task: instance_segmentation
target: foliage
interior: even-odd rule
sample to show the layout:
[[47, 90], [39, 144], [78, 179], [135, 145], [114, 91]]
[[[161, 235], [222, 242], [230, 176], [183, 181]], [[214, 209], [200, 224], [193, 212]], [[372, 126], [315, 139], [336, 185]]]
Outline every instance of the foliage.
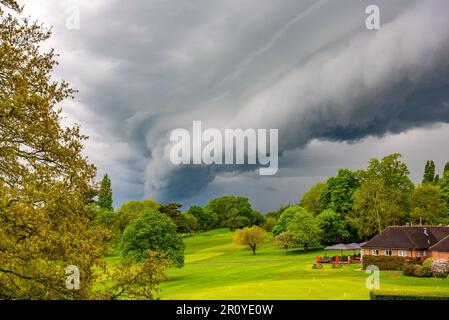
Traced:
[[449, 273], [449, 261], [448, 261], [444, 259], [440, 259], [432, 261], [431, 266], [431, 270], [434, 277], [443, 278], [447, 278]]
[[129, 223], [131, 221], [139, 216], [147, 210], [157, 210], [160, 206], [160, 204], [150, 199], [145, 199], [142, 201], [138, 201], [132, 200], [125, 203], [119, 208], [118, 213], [116, 217], [117, 219], [116, 223], [117, 227], [121, 235]]
[[435, 225], [446, 223], [449, 221], [447, 214], [447, 204], [442, 200], [441, 187], [427, 183], [425, 183], [417, 187], [414, 191], [411, 200], [411, 205], [412, 209], [411, 213], [412, 223], [416, 224]]
[[[15, 1], [1, 0], [0, 8], [0, 170], [0, 299], [79, 299], [88, 297], [95, 278], [94, 267], [100, 260], [106, 249], [103, 241], [109, 234], [105, 228], [92, 223], [84, 207], [96, 196], [93, 184], [97, 169], [82, 155], [83, 144], [87, 137], [81, 134], [78, 126], [62, 126], [61, 121], [61, 111], [59, 104], [66, 99], [73, 97], [74, 91], [65, 81], [52, 81], [53, 70], [57, 62], [54, 50], [44, 51], [44, 42], [51, 36], [51, 32], [29, 18], [21, 19], [19, 7]], [[65, 268], [70, 265], [77, 266], [83, 278], [79, 290], [68, 290], [65, 286]], [[13, 14], [5, 14], [4, 5], [17, 11]]]
[[317, 216], [317, 222], [320, 229], [320, 236], [323, 244], [332, 244], [337, 243], [344, 242], [350, 237], [350, 233], [348, 232], [346, 224], [341, 215], [330, 209], [326, 209]]
[[296, 243], [291, 232], [287, 231], [285, 231], [275, 237], [275, 245], [276, 247], [281, 249], [285, 249], [286, 253], [287, 255], [288, 253], [288, 249], [293, 248], [296, 246]]
[[349, 219], [350, 222], [356, 227], [359, 232], [361, 237], [369, 238], [385, 229], [388, 226], [398, 224], [400, 223], [400, 217], [397, 215], [400, 210], [397, 201], [396, 194], [389, 190], [384, 180], [379, 178], [364, 181], [361, 187], [354, 196], [354, 211]]
[[138, 217], [130, 222], [123, 234], [120, 246], [122, 253], [125, 257], [130, 257], [137, 261], [141, 261], [146, 258], [150, 251], [161, 251], [165, 253], [168, 259], [177, 267], [181, 267], [184, 262], [184, 245], [182, 239], [176, 232], [176, 226], [170, 218], [163, 214], [155, 210], [147, 210]]
[[247, 227], [243, 229], [237, 230], [234, 237], [234, 242], [239, 245], [248, 245], [251, 249], [254, 256], [256, 253], [256, 246], [265, 242], [267, 237], [266, 231], [261, 228], [257, 226], [253, 226], [251, 227]]
[[433, 259], [431, 258], [427, 258], [423, 263], [421, 272], [423, 277], [430, 277], [432, 276], [432, 272], [431, 268], [433, 261]]
[[235, 229], [255, 225], [263, 225], [264, 219], [260, 213], [252, 209], [251, 205], [248, 201], [249, 198], [233, 196], [225, 196], [210, 200], [204, 209], [215, 213], [218, 219], [217, 223], [218, 227]]
[[273, 235], [276, 236], [286, 231], [289, 224], [297, 213], [302, 211], [305, 209], [304, 208], [298, 205], [294, 205], [296, 206], [290, 206], [285, 209], [280, 216], [272, 230]]
[[419, 264], [422, 260], [419, 258], [415, 258], [395, 256], [377, 256], [365, 255], [363, 258], [363, 269], [371, 265], [377, 266], [381, 270], [402, 270], [403, 266], [407, 263], [414, 264]]
[[432, 160], [428, 160], [425, 165], [424, 173], [423, 175], [423, 179], [422, 183], [434, 183], [435, 179], [435, 162]]
[[158, 290], [158, 285], [167, 278], [164, 271], [169, 267], [170, 263], [169, 259], [166, 259], [164, 253], [150, 251], [147, 258], [140, 264], [136, 264], [133, 260], [124, 258], [120, 262], [112, 272], [107, 272], [107, 277], [113, 280], [112, 285], [102, 290], [93, 293], [93, 299], [110, 300], [114, 300], [126, 298], [135, 300], [138, 299], [153, 300]]
[[113, 202], [112, 197], [111, 181], [108, 175], [106, 174], [105, 174], [101, 182], [101, 184], [98, 196], [98, 202], [97, 202], [100, 207], [107, 210], [113, 210], [112, 203]]
[[322, 205], [324, 209], [331, 209], [339, 213], [346, 213], [352, 211], [353, 201], [353, 195], [360, 185], [360, 182], [358, 178], [355, 173], [348, 169], [343, 168], [338, 170], [337, 176], [329, 178], [326, 184], [322, 190], [320, 197]]
[[441, 194], [443, 199], [448, 207], [449, 207], [449, 171], [446, 171], [443, 178], [440, 181]]
[[449, 300], [449, 294], [444, 292], [438, 293], [440, 292], [424, 293], [415, 292], [395, 291], [390, 291], [370, 290], [370, 299], [373, 300]]
[[306, 192], [302, 195], [300, 203], [301, 206], [314, 215], [318, 215], [324, 209], [323, 204], [321, 200], [321, 195], [324, 190], [328, 191], [328, 185], [324, 182], [319, 182], [313, 186]]
[[307, 251], [309, 247], [314, 246], [320, 245], [320, 230], [317, 222], [315, 217], [310, 213], [305, 210], [301, 207], [298, 207], [303, 210], [298, 210], [288, 225], [287, 230], [292, 233], [294, 239], [297, 245], [302, 245], [305, 251]]
[[205, 210], [199, 206], [191, 206], [187, 212], [197, 218], [197, 229], [205, 231], [214, 229], [216, 225], [218, 219], [216, 215], [213, 211], [209, 210]]

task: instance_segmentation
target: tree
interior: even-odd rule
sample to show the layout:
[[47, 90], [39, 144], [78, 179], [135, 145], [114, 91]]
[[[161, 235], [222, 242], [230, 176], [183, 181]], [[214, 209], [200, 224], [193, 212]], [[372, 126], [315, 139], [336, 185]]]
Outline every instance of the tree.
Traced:
[[440, 223], [445, 224], [449, 222], [447, 215], [447, 204], [443, 201], [440, 187], [426, 183], [424, 183], [416, 188], [412, 196], [412, 211], [411, 213], [412, 223], [419, 224], [417, 223], [435, 225]]
[[158, 285], [166, 279], [165, 270], [170, 266], [170, 260], [166, 258], [164, 253], [150, 251], [147, 258], [142, 263], [137, 264], [131, 259], [124, 258], [115, 266], [112, 272], [107, 271], [107, 278], [112, 279], [112, 285], [103, 290], [94, 293], [93, 299], [110, 300], [116, 300], [122, 298], [130, 299], [134, 300], [138, 299], [153, 300], [158, 290]]
[[297, 212], [294, 216], [288, 226], [287, 231], [291, 233], [296, 244], [304, 246], [304, 251], [307, 252], [308, 248], [312, 246], [316, 246], [320, 244], [320, 230], [316, 218], [310, 213], [303, 209]]
[[288, 226], [293, 219], [296, 214], [305, 210], [304, 208], [299, 205], [293, 205], [295, 206], [290, 206], [285, 209], [277, 221], [272, 231], [273, 235], [276, 236], [286, 231], [287, 231]]
[[367, 170], [362, 170], [357, 173], [362, 183], [373, 186], [380, 183], [382, 184], [384, 194], [388, 194], [389, 201], [393, 201], [390, 206], [396, 211], [389, 210], [387, 211], [393, 215], [391, 219], [386, 216], [387, 220], [393, 221], [397, 224], [404, 224], [409, 222], [411, 206], [411, 196], [415, 186], [408, 176], [410, 173], [406, 164], [400, 160], [402, 156], [398, 153], [395, 153], [384, 157], [382, 160], [374, 159], [370, 160]]
[[261, 228], [257, 226], [253, 226], [251, 227], [247, 227], [243, 229], [240, 229], [235, 232], [234, 238], [234, 242], [239, 245], [244, 245], [244, 246], [248, 245], [251, 249], [254, 256], [256, 253], [256, 246], [265, 242], [267, 236], [266, 231]]
[[286, 253], [287, 255], [288, 253], [288, 249], [290, 248], [294, 248], [296, 245], [296, 243], [291, 232], [287, 231], [285, 231], [275, 237], [275, 246], [278, 248], [285, 249]]
[[425, 165], [423, 179], [422, 183], [434, 183], [435, 179], [435, 164], [433, 160], [428, 160]]
[[218, 227], [235, 229], [247, 226], [258, 225], [262, 225], [264, 221], [263, 217], [258, 213], [253, 210], [247, 198], [234, 196], [225, 196], [223, 197], [216, 198], [208, 202], [204, 209], [215, 213], [218, 219]]
[[449, 173], [449, 161], [447, 162], [446, 162], [443, 173], [443, 177], [448, 171]]
[[141, 215], [144, 212], [148, 210], [158, 210], [161, 205], [155, 201], [150, 199], [145, 199], [141, 201], [132, 200], [125, 203], [120, 207], [116, 216], [117, 220], [116, 223], [119, 230], [121, 235], [127, 226], [128, 226], [129, 222]]
[[359, 188], [360, 184], [359, 180], [354, 172], [348, 169], [343, 168], [339, 170], [337, 176], [334, 177], [330, 177], [321, 192], [320, 199], [323, 209], [331, 209], [339, 213], [347, 213], [352, 210], [353, 202], [353, 195], [355, 191]]
[[317, 216], [317, 222], [320, 229], [320, 236], [324, 244], [328, 245], [346, 241], [350, 236], [350, 234], [348, 230], [345, 222], [341, 215], [330, 209], [325, 210]]
[[444, 176], [440, 181], [441, 194], [443, 199], [448, 207], [449, 207], [449, 171], [446, 171]]
[[397, 195], [389, 190], [384, 180], [380, 178], [364, 181], [361, 187], [354, 196], [354, 210], [353, 215], [350, 221], [356, 226], [360, 233], [360, 235], [366, 239], [373, 236], [374, 234], [382, 232], [387, 226], [398, 224], [400, 220], [399, 207], [397, 199]]
[[102, 208], [108, 210], [113, 210], [112, 203], [112, 196], [111, 181], [107, 174], [105, 174], [102, 179], [98, 197], [98, 205]]
[[[51, 35], [51, 31], [27, 18], [21, 18], [22, 11], [15, 0], [0, 0], [0, 218], [0, 299], [79, 299], [91, 297], [91, 287], [95, 280], [94, 267], [104, 254], [107, 246], [102, 241], [110, 234], [104, 227], [93, 224], [85, 208], [96, 193], [92, 183], [97, 171], [82, 154], [83, 144], [87, 137], [81, 134], [78, 125], [67, 126], [61, 125], [61, 111], [59, 104], [67, 98], [72, 98], [75, 92], [65, 81], [53, 81], [53, 68], [57, 64], [55, 51], [44, 51], [44, 43]], [[82, 276], [79, 290], [70, 290], [65, 287], [66, 269], [70, 265], [77, 266]], [[5, 6], [15, 10], [14, 15], [4, 12]]]
[[308, 211], [314, 215], [318, 215], [324, 208], [323, 209], [323, 204], [321, 200], [321, 194], [323, 190], [327, 189], [327, 183], [323, 182], [319, 182], [313, 186], [306, 192], [302, 195], [300, 202], [300, 205], [306, 209]]
[[184, 262], [184, 244], [181, 237], [176, 232], [176, 226], [170, 218], [163, 214], [155, 210], [147, 210], [138, 217], [130, 222], [123, 234], [120, 246], [122, 253], [125, 257], [130, 257], [137, 261], [141, 261], [145, 259], [150, 251], [160, 251], [165, 253], [167, 258], [177, 267], [181, 267]]

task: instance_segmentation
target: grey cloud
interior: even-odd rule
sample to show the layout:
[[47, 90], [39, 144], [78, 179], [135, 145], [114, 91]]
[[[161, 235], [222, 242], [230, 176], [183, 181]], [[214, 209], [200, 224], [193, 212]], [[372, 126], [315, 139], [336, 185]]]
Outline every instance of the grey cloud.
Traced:
[[[299, 173], [306, 175], [320, 161], [316, 158], [307, 166], [309, 154], [303, 150], [315, 139], [335, 141], [362, 142], [366, 137], [402, 133], [414, 128], [449, 121], [449, 65], [448, 56], [449, 4], [443, 0], [415, 1], [403, 0], [375, 2], [381, 7], [382, 28], [378, 33], [364, 29], [365, 9], [372, 1], [300, 1], [292, 0], [270, 1], [148, 1], [138, 0], [131, 2], [122, 0], [100, 1], [93, 8], [79, 1], [82, 25], [78, 32], [64, 28], [64, 3], [50, 0], [46, 13], [50, 23], [55, 25], [55, 42], [62, 53], [61, 76], [76, 83], [80, 91], [76, 116], [82, 119], [82, 125], [95, 133], [95, 142], [104, 142], [112, 161], [107, 162], [95, 155], [95, 161], [103, 171], [114, 171], [113, 179], [121, 190], [131, 189], [140, 195], [152, 196], [164, 201], [190, 199], [198, 200], [203, 196], [223, 193], [233, 180], [233, 190], [249, 188], [251, 183], [237, 182], [243, 176], [249, 181], [257, 180], [261, 188], [273, 183], [273, 178], [262, 179], [254, 174], [255, 166], [196, 166], [174, 167], [169, 163], [167, 155], [167, 132], [179, 127], [190, 128], [193, 120], [201, 120], [210, 127], [279, 128], [281, 151], [286, 155], [280, 159], [279, 181]], [[128, 144], [125, 160], [114, 152], [116, 142]], [[94, 156], [98, 146], [93, 142], [86, 151]], [[275, 188], [285, 192], [286, 181]], [[66, 51], [72, 58], [64, 61]], [[240, 183], [246, 188], [235, 187]]]

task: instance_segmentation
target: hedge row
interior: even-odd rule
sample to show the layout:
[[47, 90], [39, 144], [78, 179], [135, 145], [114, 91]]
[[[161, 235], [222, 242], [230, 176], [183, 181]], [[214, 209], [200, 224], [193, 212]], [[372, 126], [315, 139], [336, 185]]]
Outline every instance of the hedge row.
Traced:
[[377, 266], [381, 270], [401, 270], [405, 262], [416, 264], [422, 263], [422, 259], [420, 258], [401, 257], [397, 256], [363, 256], [363, 268], [365, 269], [371, 265]]
[[449, 300], [449, 293], [430, 293], [408, 292], [382, 291], [378, 290], [371, 290], [370, 293], [370, 299], [373, 300]]

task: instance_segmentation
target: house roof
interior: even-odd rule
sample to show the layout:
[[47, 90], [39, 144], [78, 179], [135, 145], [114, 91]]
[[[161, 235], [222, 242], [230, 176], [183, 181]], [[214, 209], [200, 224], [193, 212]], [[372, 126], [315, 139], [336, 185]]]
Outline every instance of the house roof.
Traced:
[[437, 243], [429, 248], [430, 250], [434, 251], [445, 252], [449, 252], [449, 235], [448, 235]]
[[428, 249], [449, 235], [449, 227], [413, 226], [393, 226], [389, 227], [362, 246], [364, 248], [380, 248], [403, 249]]

